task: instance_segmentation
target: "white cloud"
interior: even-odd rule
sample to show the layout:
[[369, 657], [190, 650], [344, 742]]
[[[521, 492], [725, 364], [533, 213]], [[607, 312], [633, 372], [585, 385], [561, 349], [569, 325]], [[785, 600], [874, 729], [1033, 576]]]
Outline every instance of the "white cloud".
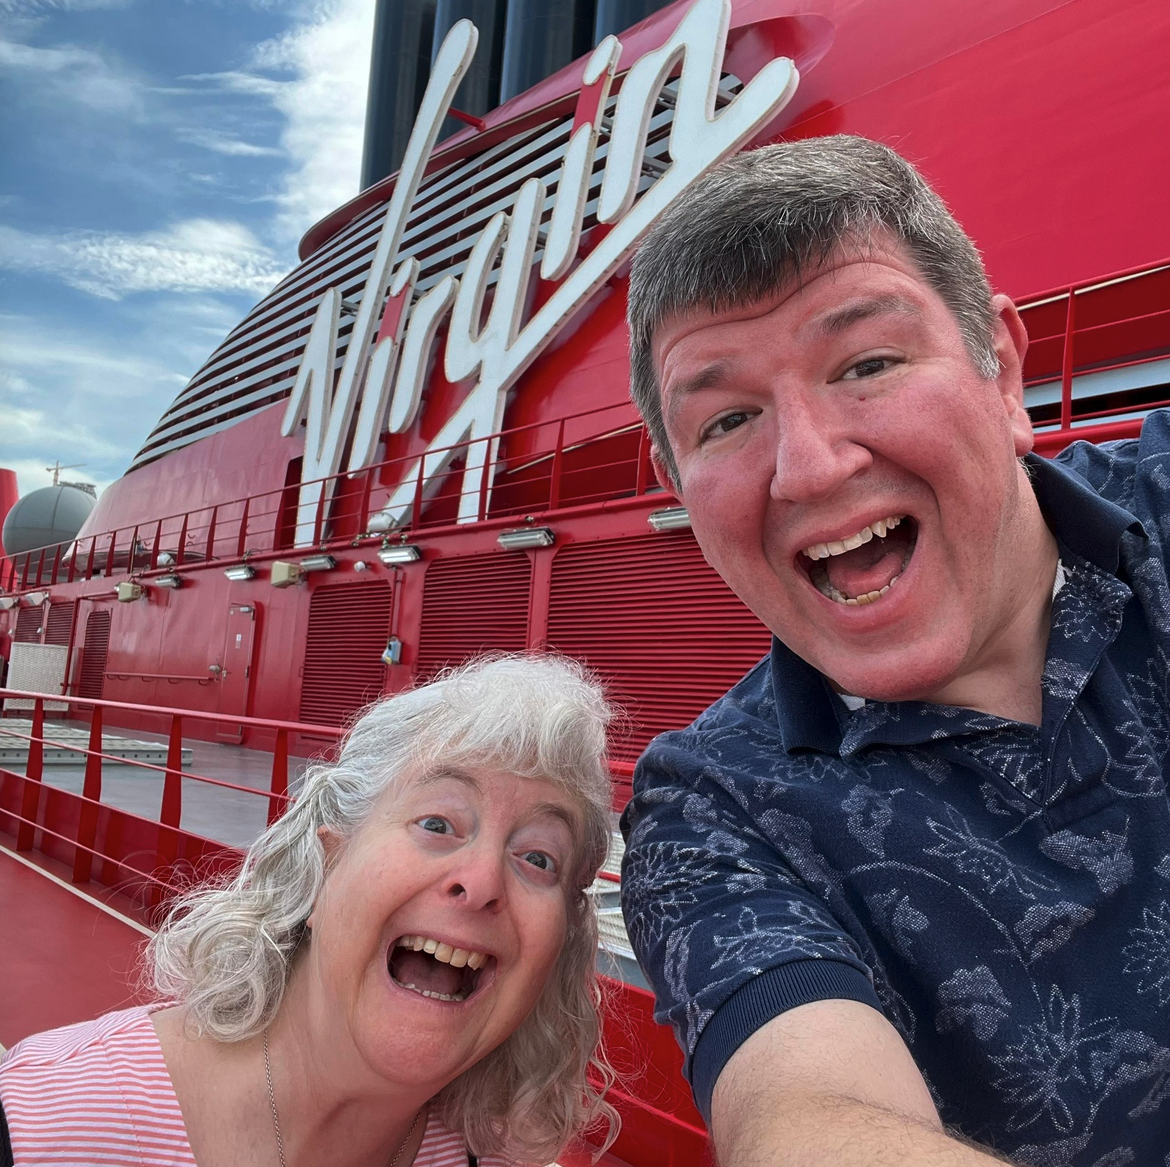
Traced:
[[72, 286], [104, 299], [118, 299], [133, 292], [246, 292], [258, 296], [267, 293], [285, 273], [272, 254], [245, 226], [228, 220], [191, 219], [160, 231], [132, 235], [109, 232], [76, 232], [60, 236], [37, 235], [0, 225], [0, 267], [57, 276]]
[[41, 47], [0, 39], [0, 67], [35, 75], [35, 83], [31, 90], [40, 96], [66, 100], [94, 111], [139, 118], [143, 115], [142, 85], [137, 79], [122, 71], [92, 50], [73, 47]]
[[293, 77], [272, 91], [269, 98], [287, 120], [281, 141], [293, 164], [286, 175], [278, 200], [281, 209], [276, 226], [285, 239], [296, 239], [317, 220], [358, 194], [375, 0], [332, 0], [309, 13], [305, 22], [282, 37], [259, 46], [255, 55], [257, 68], [291, 73]]
[[211, 151], [230, 156], [260, 157], [265, 156], [283, 156], [283, 151], [277, 148], [261, 146], [241, 140], [229, 134], [217, 130], [190, 128], [182, 128], [176, 131], [176, 136], [181, 140]]

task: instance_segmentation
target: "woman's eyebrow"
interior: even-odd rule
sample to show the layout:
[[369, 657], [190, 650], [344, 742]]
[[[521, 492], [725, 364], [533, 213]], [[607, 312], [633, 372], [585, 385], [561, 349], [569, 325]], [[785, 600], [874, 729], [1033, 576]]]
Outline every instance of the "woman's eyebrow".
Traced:
[[440, 766], [423, 773], [417, 780], [418, 784], [425, 786], [432, 786], [445, 781], [454, 781], [465, 785], [478, 793], [482, 791], [481, 785], [475, 777], [468, 772], [455, 767]]
[[534, 808], [532, 818], [538, 818], [544, 816], [550, 816], [562, 822], [574, 837], [578, 827], [577, 817], [569, 809], [562, 804], [556, 803], [543, 803]]

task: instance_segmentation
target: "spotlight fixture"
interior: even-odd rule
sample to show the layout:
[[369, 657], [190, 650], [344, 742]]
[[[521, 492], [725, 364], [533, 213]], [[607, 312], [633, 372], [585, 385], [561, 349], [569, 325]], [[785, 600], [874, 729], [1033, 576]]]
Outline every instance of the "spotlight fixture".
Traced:
[[154, 578], [153, 582], [155, 586], [171, 589], [177, 589], [183, 586], [183, 578], [177, 573], [172, 572]]
[[325, 571], [334, 570], [337, 566], [337, 561], [330, 555], [324, 554], [307, 557], [299, 561], [299, 565], [304, 572]]
[[271, 563], [270, 582], [274, 587], [281, 588], [292, 586], [300, 582], [305, 574], [304, 568], [299, 563], [287, 561], [278, 560]]
[[224, 570], [225, 575], [229, 580], [236, 581], [245, 581], [254, 578], [256, 573], [254, 569], [249, 565], [245, 563], [241, 563], [230, 567]]
[[49, 594], [44, 591], [33, 591], [25, 594], [23, 598], [25, 604], [30, 607], [37, 607], [42, 606], [49, 598]]
[[164, 567], [172, 566], [176, 562], [176, 557], [174, 553], [170, 551], [160, 551], [156, 560], [157, 566]]
[[7, 611], [17, 606], [19, 602], [19, 597], [15, 596], [4, 596], [0, 598], [0, 610]]
[[389, 566], [415, 562], [421, 559], [421, 549], [418, 544], [402, 543], [382, 547], [376, 553], [379, 560], [385, 565]]
[[668, 531], [690, 529], [691, 523], [687, 509], [684, 505], [659, 509], [651, 512], [648, 516], [648, 524], [655, 531]]
[[497, 538], [498, 545], [507, 550], [518, 550], [550, 546], [555, 542], [554, 532], [548, 527], [524, 527], [502, 531]]
[[122, 581], [116, 587], [117, 600], [124, 603], [135, 601], [142, 598], [146, 592], [145, 586], [133, 581]]

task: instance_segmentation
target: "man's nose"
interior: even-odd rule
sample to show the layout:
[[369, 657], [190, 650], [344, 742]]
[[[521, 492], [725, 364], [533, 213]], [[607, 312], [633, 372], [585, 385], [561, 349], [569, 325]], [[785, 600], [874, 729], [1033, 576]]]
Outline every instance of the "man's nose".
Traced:
[[460, 851], [458, 860], [445, 877], [443, 890], [445, 894], [473, 911], [498, 911], [504, 906], [506, 894], [505, 883], [504, 856], [488, 846], [480, 844], [472, 846]]
[[872, 464], [873, 456], [869, 449], [858, 441], [840, 407], [813, 394], [781, 390], [776, 411], [775, 472], [770, 485], [771, 497], [777, 501], [810, 502], [830, 497], [843, 483]]

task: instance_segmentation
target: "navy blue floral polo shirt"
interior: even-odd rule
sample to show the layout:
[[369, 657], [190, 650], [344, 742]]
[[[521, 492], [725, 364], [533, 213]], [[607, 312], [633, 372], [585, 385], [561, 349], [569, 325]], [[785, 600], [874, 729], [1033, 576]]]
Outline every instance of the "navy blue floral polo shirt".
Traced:
[[944, 1122], [979, 1142], [1036, 1167], [1170, 1166], [1170, 809], [1166, 769], [1170, 744], [1170, 590], [1170, 415], [1147, 418], [1141, 439], [1097, 447], [1078, 442], [1053, 462], [1028, 458], [1034, 489], [1059, 544], [1065, 582], [1054, 599], [1039, 728], [960, 708], [913, 702], [870, 702], [851, 712], [818, 672], [781, 645], [689, 728], [657, 737], [639, 764], [623, 826], [629, 842], [623, 868], [623, 904], [632, 945], [657, 994], [659, 1020], [675, 1027], [699, 1108], [708, 1116], [715, 1080], [734, 1051], [756, 1029], [788, 1008], [817, 999], [853, 998], [881, 1010], [904, 1038], [934, 1097]]

